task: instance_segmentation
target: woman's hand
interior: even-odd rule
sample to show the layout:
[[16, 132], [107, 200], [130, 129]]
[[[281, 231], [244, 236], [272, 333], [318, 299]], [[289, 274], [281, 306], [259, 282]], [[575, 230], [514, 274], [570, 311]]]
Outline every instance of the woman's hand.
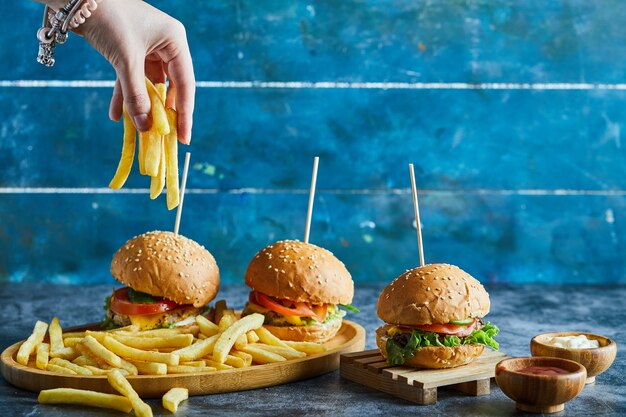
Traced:
[[154, 82], [163, 82], [167, 76], [170, 82], [165, 105], [175, 108], [178, 114], [178, 137], [181, 142], [188, 144], [191, 138], [192, 123], [195, 95], [195, 81], [192, 62], [184, 26], [177, 20], [141, 0], [103, 0], [90, 18], [75, 31], [81, 35], [112, 64], [117, 74], [117, 78], [111, 101], [109, 114], [111, 119], [118, 121], [122, 114], [122, 102], [138, 130], [145, 131], [151, 127], [150, 103], [145, 84], [144, 73]]

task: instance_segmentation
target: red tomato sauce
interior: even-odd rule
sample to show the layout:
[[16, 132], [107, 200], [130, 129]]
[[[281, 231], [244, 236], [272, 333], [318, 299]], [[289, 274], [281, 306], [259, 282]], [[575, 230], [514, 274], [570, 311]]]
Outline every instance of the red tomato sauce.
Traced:
[[534, 375], [551, 375], [566, 374], [571, 373], [564, 369], [556, 367], [550, 366], [528, 366], [528, 367], [517, 370], [515, 372]]

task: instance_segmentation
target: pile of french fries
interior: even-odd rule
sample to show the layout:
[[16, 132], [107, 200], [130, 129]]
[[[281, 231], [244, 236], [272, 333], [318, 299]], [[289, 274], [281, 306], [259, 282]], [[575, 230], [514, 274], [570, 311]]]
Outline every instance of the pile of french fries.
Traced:
[[[146, 77], [146, 85], [151, 104], [152, 128], [146, 132], [139, 132], [138, 149], [138, 158], [140, 173], [151, 177], [150, 192], [150, 199], [156, 199], [166, 186], [166, 194], [167, 206], [170, 211], [179, 205], [179, 194], [177, 132], [177, 114], [174, 109], [165, 107], [166, 91], [166, 84], [160, 83], [154, 84]], [[122, 153], [115, 175], [108, 186], [113, 189], [118, 189], [122, 188], [130, 173], [134, 159], [137, 133], [132, 121], [124, 107], [123, 114], [123, 121], [124, 131]]]
[[[23, 365], [48, 371], [71, 375], [106, 376], [113, 387], [125, 395], [138, 413], [132, 398], [127, 396], [111, 382], [114, 378], [120, 386], [119, 377], [137, 375], [159, 375], [213, 372], [286, 361], [325, 351], [325, 347], [318, 343], [285, 341], [278, 338], [263, 327], [264, 316], [256, 313], [240, 318], [233, 309], [229, 308], [224, 300], [219, 300], [210, 316], [196, 315], [195, 323], [186, 327], [154, 329], [141, 331], [133, 325], [112, 330], [102, 331], [64, 332], [57, 317], [53, 318], [49, 325], [41, 321], [36, 322], [33, 332], [18, 350], [16, 361]], [[39, 402], [85, 404], [100, 406], [109, 402], [103, 397], [96, 402], [85, 397], [87, 390], [47, 390]], [[121, 409], [123, 405], [116, 399], [115, 409]], [[46, 331], [49, 337], [46, 342]]]

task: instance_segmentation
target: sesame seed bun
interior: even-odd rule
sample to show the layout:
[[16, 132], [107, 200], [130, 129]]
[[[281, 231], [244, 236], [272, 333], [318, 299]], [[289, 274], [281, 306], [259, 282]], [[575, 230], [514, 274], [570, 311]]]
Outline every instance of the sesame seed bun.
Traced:
[[245, 277], [245, 283], [253, 289], [270, 296], [297, 302], [306, 302], [312, 304], [351, 304], [354, 292], [354, 285], [350, 274], [343, 263], [327, 250], [312, 244], [289, 240], [285, 240], [269, 245], [257, 253], [248, 266]]
[[300, 341], [322, 343], [331, 339], [336, 335], [342, 324], [342, 320], [338, 318], [326, 324], [319, 324], [308, 326], [278, 326], [264, 325], [264, 327], [281, 340]]
[[[469, 363], [481, 355], [484, 349], [484, 345], [480, 344], [469, 344], [465, 345], [452, 347], [422, 347], [416, 350], [413, 356], [405, 359], [405, 365], [411, 367], [433, 369], [450, 368], [464, 365]], [[387, 343], [386, 326], [382, 326], [376, 330], [376, 342], [383, 357], [387, 358], [387, 354], [386, 343]]]
[[445, 264], [432, 264], [410, 270], [401, 275], [389, 284], [381, 293], [377, 306], [377, 314], [384, 322], [400, 325], [411, 326], [433, 324], [445, 324], [452, 321], [485, 316], [489, 312], [490, 306], [489, 296], [480, 282], [456, 266]]
[[196, 307], [202, 307], [214, 298], [219, 288], [220, 280], [219, 270], [214, 258], [205, 248], [194, 241], [185, 237], [171, 232], [154, 231], [137, 236], [125, 243], [114, 256], [111, 265], [111, 273], [115, 279], [137, 291], [144, 292], [154, 296], [163, 297], [179, 304], [192, 304]]

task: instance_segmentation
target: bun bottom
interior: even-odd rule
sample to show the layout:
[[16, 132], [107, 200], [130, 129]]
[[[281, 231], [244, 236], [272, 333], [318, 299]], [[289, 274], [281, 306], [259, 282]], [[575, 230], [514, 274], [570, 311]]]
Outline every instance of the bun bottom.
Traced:
[[[424, 347], [417, 349], [411, 358], [407, 358], [404, 365], [406, 366], [425, 369], [437, 369], [458, 367], [469, 363], [479, 356], [480, 356], [484, 349], [484, 345], [478, 344], [470, 344], [454, 347]], [[387, 358], [387, 353], [386, 344], [387, 338], [385, 325], [376, 330], [376, 342], [383, 357]]]
[[319, 324], [310, 326], [278, 326], [264, 325], [264, 327], [279, 339], [291, 341], [299, 341], [323, 343], [333, 338], [341, 327], [342, 323], [342, 319], [337, 319], [323, 325]]

